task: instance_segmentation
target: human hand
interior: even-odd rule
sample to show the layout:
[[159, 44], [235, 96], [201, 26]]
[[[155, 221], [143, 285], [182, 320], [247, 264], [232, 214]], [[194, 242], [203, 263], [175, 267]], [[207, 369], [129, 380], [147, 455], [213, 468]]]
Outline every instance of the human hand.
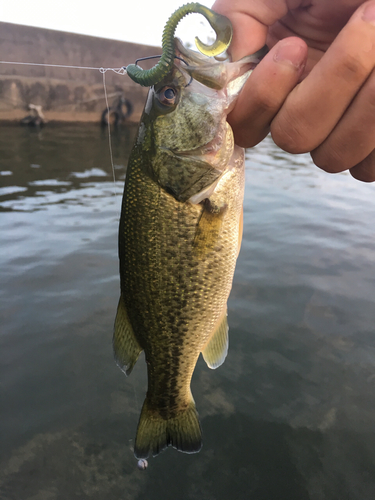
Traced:
[[253, 53], [266, 43], [272, 49], [256, 68], [242, 91], [234, 109], [228, 118], [234, 132], [236, 143], [244, 147], [250, 147], [260, 142], [270, 131], [276, 144], [289, 153], [310, 153], [315, 164], [327, 172], [339, 172], [349, 169], [355, 179], [370, 182], [375, 180], [375, 42], [375, 1], [347, 0], [217, 0], [213, 6], [214, 10], [227, 16], [232, 22], [234, 29], [231, 53], [234, 60]]

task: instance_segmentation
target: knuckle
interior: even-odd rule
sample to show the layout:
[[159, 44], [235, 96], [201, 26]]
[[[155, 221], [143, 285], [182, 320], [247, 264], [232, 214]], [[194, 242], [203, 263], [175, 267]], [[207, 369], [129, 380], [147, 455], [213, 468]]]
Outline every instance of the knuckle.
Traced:
[[257, 88], [254, 93], [253, 97], [258, 104], [259, 114], [273, 114], [279, 109], [282, 102], [279, 97], [273, 92], [267, 92], [263, 89]]
[[375, 70], [373, 70], [370, 76], [366, 82], [363, 88], [366, 94], [366, 103], [368, 110], [372, 113], [374, 112], [375, 106]]
[[276, 120], [271, 124], [271, 134], [274, 141], [281, 149], [293, 154], [299, 154], [308, 152], [312, 149], [307, 129], [300, 120], [294, 118], [290, 119], [287, 118]]
[[369, 71], [368, 64], [366, 64], [366, 60], [362, 60], [359, 54], [353, 54], [346, 50], [339, 55], [338, 54], [337, 60], [341, 62], [336, 67], [337, 76], [349, 82], [353, 81], [358, 82], [362, 82], [368, 75]]

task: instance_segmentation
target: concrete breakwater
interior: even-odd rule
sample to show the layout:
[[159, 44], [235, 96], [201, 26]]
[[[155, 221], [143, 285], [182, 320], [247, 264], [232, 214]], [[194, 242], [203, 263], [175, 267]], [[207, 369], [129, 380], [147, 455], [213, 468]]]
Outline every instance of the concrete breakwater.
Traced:
[[[40, 106], [47, 121], [76, 122], [100, 122], [102, 113], [106, 106], [103, 85], [103, 76], [98, 70], [94, 70], [8, 64], [0, 64], [0, 121], [18, 121], [27, 115], [29, 105]], [[27, 63], [36, 63], [99, 68], [118, 68], [134, 62], [138, 58], [160, 54], [161, 48], [52, 30], [0, 22], [0, 60]], [[110, 106], [115, 105], [121, 99], [126, 99], [131, 103], [132, 113], [128, 120], [134, 122], [139, 120], [148, 90], [136, 84], [125, 75], [120, 75], [108, 70], [105, 75], [106, 87]], [[153, 65], [156, 61], [147, 61], [141, 66], [147, 68]]]

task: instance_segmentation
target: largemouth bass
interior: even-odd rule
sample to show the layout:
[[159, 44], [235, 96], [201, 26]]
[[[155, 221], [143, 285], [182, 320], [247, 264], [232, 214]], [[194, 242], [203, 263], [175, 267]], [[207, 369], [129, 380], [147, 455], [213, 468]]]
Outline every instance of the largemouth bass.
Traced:
[[150, 89], [137, 136], [129, 161], [123, 197], [119, 234], [119, 248], [121, 292], [116, 319], [113, 344], [116, 360], [125, 373], [129, 375], [140, 353], [144, 350], [148, 372], [148, 389], [139, 420], [134, 452], [137, 458], [146, 458], [151, 451], [154, 456], [169, 445], [189, 454], [201, 449], [201, 427], [190, 387], [191, 378], [200, 352], [210, 368], [216, 368], [223, 363], [228, 349], [227, 300], [230, 292], [242, 234], [242, 208], [244, 189], [244, 151], [234, 144], [232, 131], [226, 119], [256, 59], [249, 57], [235, 63], [220, 62], [187, 49], [176, 39], [177, 59], [170, 73]]

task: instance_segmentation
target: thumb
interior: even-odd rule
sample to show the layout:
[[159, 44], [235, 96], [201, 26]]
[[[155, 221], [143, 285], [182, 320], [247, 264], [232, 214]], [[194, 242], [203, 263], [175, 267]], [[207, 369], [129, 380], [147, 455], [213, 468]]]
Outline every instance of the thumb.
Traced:
[[[287, 0], [270, 0], [266, 1], [258, 0], [217, 0], [211, 8], [215, 11], [229, 18], [233, 26], [233, 37], [229, 51], [233, 60], [237, 60], [245, 56], [255, 52], [265, 45], [269, 26], [286, 15], [289, 9], [287, 4]], [[293, 0], [293, 9], [299, 7], [303, 0]]]

